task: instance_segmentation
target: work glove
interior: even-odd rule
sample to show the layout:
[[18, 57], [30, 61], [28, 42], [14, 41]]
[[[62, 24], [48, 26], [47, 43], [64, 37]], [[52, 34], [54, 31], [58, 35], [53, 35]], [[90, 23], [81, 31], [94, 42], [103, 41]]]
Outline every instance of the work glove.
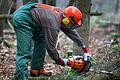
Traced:
[[90, 61], [90, 57], [91, 57], [90, 53], [84, 53], [83, 56], [83, 60], [86, 61]]
[[60, 59], [55, 61], [56, 63], [57, 64], [63, 66], [67, 66], [68, 60], [69, 59]]
[[91, 54], [91, 53], [90, 49], [84, 46], [82, 49], [84, 51], [83, 58], [84, 62], [85, 60], [85, 65], [84, 72], [88, 72], [90, 70], [91, 64], [90, 60]]
[[89, 48], [83, 47], [82, 49], [84, 52], [83, 57], [84, 61], [90, 61], [91, 53]]

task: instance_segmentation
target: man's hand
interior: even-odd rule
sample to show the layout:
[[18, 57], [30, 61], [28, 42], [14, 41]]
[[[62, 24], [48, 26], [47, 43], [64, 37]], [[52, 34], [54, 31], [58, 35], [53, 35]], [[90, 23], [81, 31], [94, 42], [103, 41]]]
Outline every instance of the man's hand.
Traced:
[[82, 50], [84, 51], [83, 58], [85, 61], [89, 61], [91, 56], [91, 52], [89, 48], [85, 47], [83, 47]]
[[56, 61], [55, 60], [56, 64], [63, 66], [67, 66], [68, 60], [69, 59], [60, 59]]
[[90, 53], [84, 53], [83, 57], [84, 61], [90, 61], [90, 57], [91, 57]]
[[83, 58], [84, 62], [85, 60], [85, 65], [84, 72], [88, 72], [91, 66], [90, 57], [91, 57], [91, 53], [90, 49], [84, 46], [83, 46], [82, 50], [84, 51]]

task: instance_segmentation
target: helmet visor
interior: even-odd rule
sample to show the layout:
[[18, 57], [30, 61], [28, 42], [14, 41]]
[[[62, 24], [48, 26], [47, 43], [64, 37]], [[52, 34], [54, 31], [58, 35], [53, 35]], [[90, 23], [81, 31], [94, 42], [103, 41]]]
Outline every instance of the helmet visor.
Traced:
[[73, 24], [81, 26], [79, 25], [82, 25], [82, 20], [77, 21], [79, 22], [75, 21], [75, 20], [73, 16], [70, 16], [70, 19]]
[[79, 20], [77, 24], [80, 25], [82, 25], [82, 20]]

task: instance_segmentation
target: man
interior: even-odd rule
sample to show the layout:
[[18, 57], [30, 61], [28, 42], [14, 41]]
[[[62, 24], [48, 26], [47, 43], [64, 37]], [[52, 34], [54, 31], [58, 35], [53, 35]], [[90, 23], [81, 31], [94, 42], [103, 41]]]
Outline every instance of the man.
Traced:
[[[28, 73], [27, 69], [28, 65], [28, 61], [30, 60], [31, 54], [33, 52], [32, 56], [31, 69], [31, 76], [47, 75], [47, 76], [51, 75], [51, 72], [46, 71], [43, 67], [43, 66], [45, 55], [46, 48], [51, 58], [58, 64], [63, 66], [68, 65], [70, 66], [71, 63], [67, 60], [60, 58], [56, 48], [55, 48], [57, 40], [57, 35], [58, 37], [59, 30], [63, 31], [65, 34], [78, 44], [78, 46], [82, 48], [85, 53], [84, 56], [84, 60], [87, 61], [90, 55], [88, 52], [88, 48], [85, 47], [82, 42], [78, 34], [73, 29], [80, 27], [82, 23], [82, 14], [80, 10], [75, 7], [71, 6], [68, 7], [63, 10], [63, 11], [55, 7], [39, 3], [35, 3], [29, 2], [29, 3], [23, 6], [14, 12], [12, 19], [14, 28], [15, 30], [17, 41], [16, 61], [16, 78], [18, 78], [18, 80], [27, 80], [28, 78]], [[33, 47], [33, 51], [32, 49]]]

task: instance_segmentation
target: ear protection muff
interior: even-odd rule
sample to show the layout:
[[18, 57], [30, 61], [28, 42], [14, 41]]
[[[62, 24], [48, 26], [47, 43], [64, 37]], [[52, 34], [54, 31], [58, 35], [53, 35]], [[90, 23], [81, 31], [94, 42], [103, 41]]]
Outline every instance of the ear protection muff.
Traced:
[[62, 22], [66, 25], [70, 23], [70, 20], [67, 18], [63, 18]]

